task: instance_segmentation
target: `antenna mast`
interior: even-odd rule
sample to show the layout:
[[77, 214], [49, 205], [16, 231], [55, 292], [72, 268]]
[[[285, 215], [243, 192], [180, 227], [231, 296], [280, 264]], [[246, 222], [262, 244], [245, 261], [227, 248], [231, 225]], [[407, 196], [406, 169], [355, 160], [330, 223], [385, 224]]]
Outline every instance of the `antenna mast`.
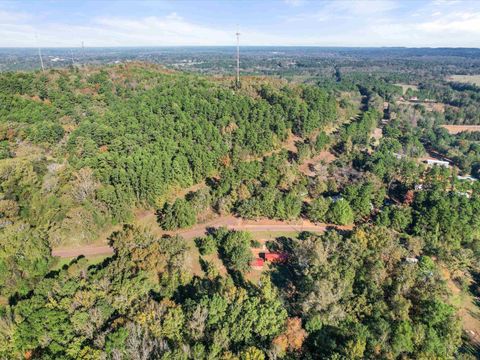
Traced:
[[71, 57], [72, 66], [73, 68], [75, 64], [74, 62], [74, 58], [73, 51], [74, 50], [70, 49], [70, 53]]
[[81, 42], [82, 51], [82, 55], [84, 63], [83, 65], [84, 67], [86, 66], [86, 62], [85, 53], [84, 41]]
[[238, 89], [240, 86], [240, 71], [239, 67], [240, 63], [240, 55], [239, 48], [240, 34], [237, 27], [236, 38], [237, 45], [236, 62], [236, 85]]
[[39, 36], [35, 35], [37, 41], [38, 49], [38, 53], [39, 57], [42, 70], [43, 74], [45, 71], [44, 65], [42, 57], [41, 49], [40, 45], [38, 41], [38, 37]]

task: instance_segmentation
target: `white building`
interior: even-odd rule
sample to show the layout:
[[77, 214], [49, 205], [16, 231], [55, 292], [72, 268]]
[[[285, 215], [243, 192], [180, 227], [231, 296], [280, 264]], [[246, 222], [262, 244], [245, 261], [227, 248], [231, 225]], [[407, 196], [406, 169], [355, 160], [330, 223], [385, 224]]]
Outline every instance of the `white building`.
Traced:
[[448, 168], [450, 165], [448, 161], [434, 159], [432, 158], [428, 158], [430, 159], [425, 159], [424, 161], [427, 165], [431, 166], [435, 166], [435, 165], [439, 166], [443, 166]]

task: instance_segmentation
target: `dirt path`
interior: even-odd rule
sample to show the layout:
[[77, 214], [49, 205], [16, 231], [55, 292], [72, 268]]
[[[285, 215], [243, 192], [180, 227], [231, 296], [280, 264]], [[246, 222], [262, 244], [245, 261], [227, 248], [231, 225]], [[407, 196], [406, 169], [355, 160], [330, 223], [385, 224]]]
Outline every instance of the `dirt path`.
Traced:
[[102, 246], [90, 245], [85, 246], [69, 248], [56, 248], [52, 249], [52, 256], [57, 256], [63, 258], [69, 258], [76, 257], [82, 255], [88, 257], [100, 255], [109, 255], [113, 254], [113, 250], [110, 246], [106, 245]]
[[[221, 216], [202, 224], [198, 224], [190, 228], [177, 231], [163, 231], [157, 226], [151, 229], [157, 235], [179, 235], [188, 240], [203, 236], [208, 228], [217, 228], [223, 226], [231, 230], [242, 230], [254, 233], [259, 232], [298, 232], [307, 231], [320, 233], [324, 232], [327, 227], [336, 225], [328, 224], [316, 224], [306, 220], [291, 221], [291, 222], [266, 219], [256, 220], [246, 220], [232, 216]], [[113, 254], [113, 249], [107, 245], [87, 245], [87, 246], [68, 248], [56, 248], [52, 250], [52, 255], [67, 258], [79, 256], [109, 255]], [[351, 230], [352, 226], [335, 226], [340, 229]], [[143, 218], [155, 215], [153, 214], [145, 214], [146, 210], [142, 214]]]

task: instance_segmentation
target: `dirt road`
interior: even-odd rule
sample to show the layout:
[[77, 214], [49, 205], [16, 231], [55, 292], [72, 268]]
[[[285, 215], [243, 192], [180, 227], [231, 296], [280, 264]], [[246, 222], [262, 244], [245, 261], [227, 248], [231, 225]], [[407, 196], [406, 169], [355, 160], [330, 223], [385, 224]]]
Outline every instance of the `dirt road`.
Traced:
[[463, 132], [476, 132], [480, 131], [480, 125], [442, 125], [440, 126], [444, 128], [451, 134], [457, 134]]
[[[188, 240], [205, 235], [207, 228], [216, 228], [224, 226], [231, 230], [242, 230], [252, 232], [298, 232], [307, 231], [320, 233], [325, 231], [328, 226], [335, 226], [330, 224], [315, 224], [307, 220], [301, 220], [289, 222], [265, 219], [259, 220], [246, 220], [232, 216], [222, 216], [205, 223], [196, 225], [188, 229], [176, 231], [165, 231], [154, 229], [155, 234], [160, 235], [179, 235]], [[109, 255], [113, 254], [113, 249], [107, 245], [98, 246], [90, 245], [80, 247], [56, 248], [52, 250], [52, 255], [64, 258], [76, 257], [82, 255], [86, 256], [105, 255]], [[353, 227], [348, 226], [337, 226], [337, 228], [348, 230]]]
[[113, 250], [110, 246], [106, 245], [102, 246], [91, 246], [87, 245], [85, 246], [69, 248], [58, 248], [52, 249], [52, 256], [57, 256], [63, 258], [70, 258], [79, 256], [83, 255], [87, 257], [101, 255], [109, 255], [113, 254]]

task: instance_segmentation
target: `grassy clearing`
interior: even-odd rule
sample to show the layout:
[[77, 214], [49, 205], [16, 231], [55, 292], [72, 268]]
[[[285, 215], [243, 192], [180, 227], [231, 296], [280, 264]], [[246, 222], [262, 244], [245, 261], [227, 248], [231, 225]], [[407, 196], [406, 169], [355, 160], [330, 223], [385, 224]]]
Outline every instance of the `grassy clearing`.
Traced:
[[464, 83], [468, 83], [480, 86], [480, 75], [452, 75], [447, 78], [448, 82], [449, 81]]
[[480, 308], [473, 294], [461, 288], [453, 279], [448, 269], [444, 265], [440, 265], [440, 270], [446, 282], [446, 284], [451, 294], [449, 302], [458, 309], [458, 315], [461, 320], [463, 329], [467, 339], [469, 339], [471, 345], [480, 346]]
[[396, 84], [394, 85], [398, 86], [402, 88], [402, 93], [405, 94], [408, 89], [410, 89], [414, 91], [416, 91], [418, 90], [418, 86], [414, 85], [406, 84]]
[[[75, 259], [77, 257], [68, 258], [64, 258], [56, 257], [54, 267], [53, 265], [52, 270], [60, 270], [64, 265], [68, 265], [71, 261]], [[96, 255], [94, 256], [86, 257], [87, 262], [88, 261], [89, 265], [95, 265], [100, 263], [108, 257], [109, 256], [103, 255]]]

